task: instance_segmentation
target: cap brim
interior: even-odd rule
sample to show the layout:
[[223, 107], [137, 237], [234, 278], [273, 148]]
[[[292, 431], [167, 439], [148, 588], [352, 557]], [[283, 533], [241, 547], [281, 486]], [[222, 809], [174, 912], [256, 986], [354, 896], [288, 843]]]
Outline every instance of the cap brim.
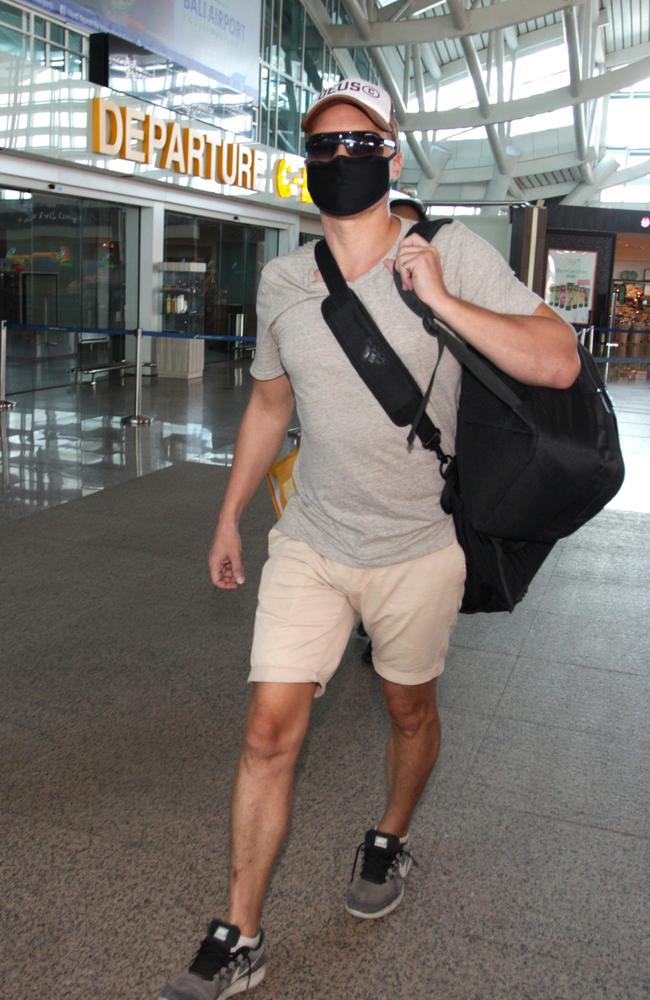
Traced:
[[311, 121], [323, 110], [333, 104], [345, 103], [357, 107], [376, 125], [382, 130], [394, 135], [394, 130], [393, 126], [378, 115], [363, 102], [351, 97], [335, 94], [324, 98], [311, 108], [307, 112], [301, 122], [301, 128], [303, 132], [307, 132]]

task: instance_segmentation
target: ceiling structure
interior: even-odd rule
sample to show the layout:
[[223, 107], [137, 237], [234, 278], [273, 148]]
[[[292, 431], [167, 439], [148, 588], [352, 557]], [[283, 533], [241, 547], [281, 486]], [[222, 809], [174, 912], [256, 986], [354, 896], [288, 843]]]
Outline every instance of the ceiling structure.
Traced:
[[650, 0], [344, 0], [347, 23], [332, 23], [323, 0], [301, 0], [335, 54], [344, 75], [358, 76], [349, 51], [360, 46], [368, 52], [379, 78], [393, 98], [401, 131], [407, 139], [407, 163], [401, 179], [428, 202], [466, 204], [558, 198], [571, 205], [600, 204], [607, 189], [650, 175], [650, 121], [647, 104], [623, 147], [607, 148], [607, 120], [617, 110], [610, 96], [634, 88], [634, 97], [650, 96]]

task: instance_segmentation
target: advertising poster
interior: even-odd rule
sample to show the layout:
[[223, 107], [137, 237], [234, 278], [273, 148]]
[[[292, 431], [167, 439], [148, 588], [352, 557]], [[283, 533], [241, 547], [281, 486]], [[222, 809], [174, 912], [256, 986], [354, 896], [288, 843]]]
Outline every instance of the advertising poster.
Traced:
[[587, 324], [589, 320], [593, 304], [597, 257], [597, 252], [576, 251], [549, 249], [548, 254], [545, 293], [545, 302], [570, 323]]
[[212, 77], [255, 100], [259, 100], [259, 56], [261, 13], [261, 0], [83, 0], [63, 3], [56, 0], [29, 0], [30, 6], [60, 18], [89, 32], [108, 32]]

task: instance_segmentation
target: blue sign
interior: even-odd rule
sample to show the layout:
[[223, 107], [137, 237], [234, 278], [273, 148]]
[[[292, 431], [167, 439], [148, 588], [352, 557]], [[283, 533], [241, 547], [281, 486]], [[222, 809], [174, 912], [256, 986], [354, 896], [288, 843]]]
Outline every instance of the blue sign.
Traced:
[[257, 101], [259, 97], [259, 60], [261, 17], [260, 0], [147, 0], [85, 0], [81, 3], [52, 0], [27, 0], [31, 6], [61, 19], [88, 32], [109, 32], [187, 67], [208, 75]]

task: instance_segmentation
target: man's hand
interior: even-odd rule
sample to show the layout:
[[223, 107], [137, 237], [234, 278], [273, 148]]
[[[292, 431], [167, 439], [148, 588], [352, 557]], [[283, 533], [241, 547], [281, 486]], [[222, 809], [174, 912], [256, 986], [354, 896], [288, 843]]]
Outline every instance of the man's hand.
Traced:
[[241, 557], [241, 541], [237, 527], [225, 528], [218, 524], [208, 556], [208, 563], [212, 582], [218, 589], [236, 589], [246, 582]]
[[439, 254], [437, 250], [421, 236], [413, 234], [402, 241], [399, 245], [395, 260], [388, 259], [383, 262], [389, 271], [397, 269], [400, 274], [405, 289], [416, 293], [419, 299], [437, 312], [450, 297], [444, 282]]

